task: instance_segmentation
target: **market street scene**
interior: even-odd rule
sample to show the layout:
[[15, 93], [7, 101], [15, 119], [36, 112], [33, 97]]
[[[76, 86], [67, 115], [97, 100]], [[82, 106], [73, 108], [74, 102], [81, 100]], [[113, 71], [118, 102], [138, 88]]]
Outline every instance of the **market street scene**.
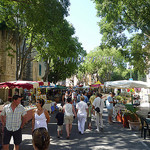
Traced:
[[0, 103], [0, 150], [49, 150], [53, 149], [66, 150], [123, 150], [150, 150], [150, 19], [150, 2], [141, 0], [126, 1], [120, 0], [115, 1], [101, 0], [44, 0], [1, 0], [0, 3]]

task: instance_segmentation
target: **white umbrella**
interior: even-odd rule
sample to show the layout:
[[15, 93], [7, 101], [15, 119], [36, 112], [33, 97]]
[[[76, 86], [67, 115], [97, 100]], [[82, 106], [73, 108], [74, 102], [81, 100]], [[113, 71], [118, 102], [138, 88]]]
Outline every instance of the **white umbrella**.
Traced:
[[[150, 84], [146, 83], [148, 82], [139, 81], [125, 80], [121, 80], [117, 81], [109, 81], [104, 83], [104, 85], [108, 88], [117, 88], [121, 89], [134, 88], [150, 88]], [[132, 105], [133, 103], [133, 98], [132, 100]], [[132, 96], [131, 97], [132, 99]]]
[[146, 83], [148, 82], [138, 81], [124, 80], [120, 80], [116, 81], [109, 81], [104, 83], [105, 86], [109, 88], [123, 88], [121, 89], [126, 88], [150, 88], [150, 84]]

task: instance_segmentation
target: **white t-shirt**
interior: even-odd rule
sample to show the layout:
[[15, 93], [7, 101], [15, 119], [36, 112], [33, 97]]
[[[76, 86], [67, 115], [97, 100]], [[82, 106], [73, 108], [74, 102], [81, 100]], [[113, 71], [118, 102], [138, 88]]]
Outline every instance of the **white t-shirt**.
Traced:
[[92, 105], [96, 108], [97, 107], [101, 108], [100, 109], [100, 113], [103, 113], [104, 104], [104, 100], [99, 97], [96, 97], [94, 100]]
[[63, 115], [68, 116], [73, 116], [72, 105], [72, 104], [67, 103], [64, 105], [65, 109], [65, 114]]
[[78, 104], [77, 102], [76, 109], [78, 109], [78, 114], [85, 116], [87, 116], [87, 113], [86, 109], [88, 109], [88, 105], [83, 101], [80, 101]]

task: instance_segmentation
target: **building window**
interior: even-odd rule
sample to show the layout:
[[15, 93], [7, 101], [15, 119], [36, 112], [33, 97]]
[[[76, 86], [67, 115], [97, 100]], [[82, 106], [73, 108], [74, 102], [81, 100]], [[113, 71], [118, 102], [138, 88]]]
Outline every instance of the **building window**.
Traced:
[[41, 76], [41, 64], [39, 64], [39, 76]]

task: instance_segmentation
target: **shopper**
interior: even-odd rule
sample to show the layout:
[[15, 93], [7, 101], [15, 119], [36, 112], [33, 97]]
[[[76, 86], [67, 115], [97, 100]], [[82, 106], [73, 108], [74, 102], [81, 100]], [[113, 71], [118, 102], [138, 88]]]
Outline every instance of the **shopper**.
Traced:
[[32, 134], [32, 141], [34, 149], [35, 150], [48, 150], [50, 142], [50, 137], [48, 132], [46, 128], [38, 128], [34, 130]]
[[73, 119], [74, 115], [76, 118], [76, 113], [74, 107], [71, 103], [71, 98], [67, 98], [67, 102], [63, 107], [64, 117], [64, 121], [66, 125], [66, 127], [67, 137], [65, 138], [69, 139], [71, 132]]
[[78, 125], [78, 129], [80, 134], [83, 134], [84, 132], [85, 124], [87, 116], [88, 108], [86, 101], [85, 103], [84, 100], [85, 99], [82, 95], [80, 98], [80, 102], [76, 104], [78, 105], [76, 107], [77, 111]]
[[96, 131], [99, 132], [100, 130], [99, 129], [99, 125], [100, 123], [100, 128], [102, 132], [103, 130], [103, 121], [102, 116], [104, 105], [104, 100], [102, 98], [102, 94], [97, 93], [96, 96], [96, 97], [93, 103], [93, 107], [95, 110], [96, 115], [95, 113], [96, 117], [96, 124], [97, 128]]
[[115, 93], [113, 92], [111, 93], [110, 94], [107, 98], [106, 105], [108, 113], [108, 120], [109, 124], [112, 124], [113, 123], [112, 119], [113, 111], [113, 105], [114, 101], [113, 103], [113, 98], [115, 95]]
[[91, 103], [89, 102], [87, 103], [88, 107], [88, 112], [87, 117], [88, 129], [91, 130], [92, 123], [91, 122], [92, 112], [93, 114]]
[[64, 113], [62, 111], [62, 107], [60, 106], [59, 108], [59, 112], [57, 113], [55, 117], [57, 120], [57, 129], [58, 137], [59, 139], [61, 134], [62, 136], [63, 127], [64, 117]]

